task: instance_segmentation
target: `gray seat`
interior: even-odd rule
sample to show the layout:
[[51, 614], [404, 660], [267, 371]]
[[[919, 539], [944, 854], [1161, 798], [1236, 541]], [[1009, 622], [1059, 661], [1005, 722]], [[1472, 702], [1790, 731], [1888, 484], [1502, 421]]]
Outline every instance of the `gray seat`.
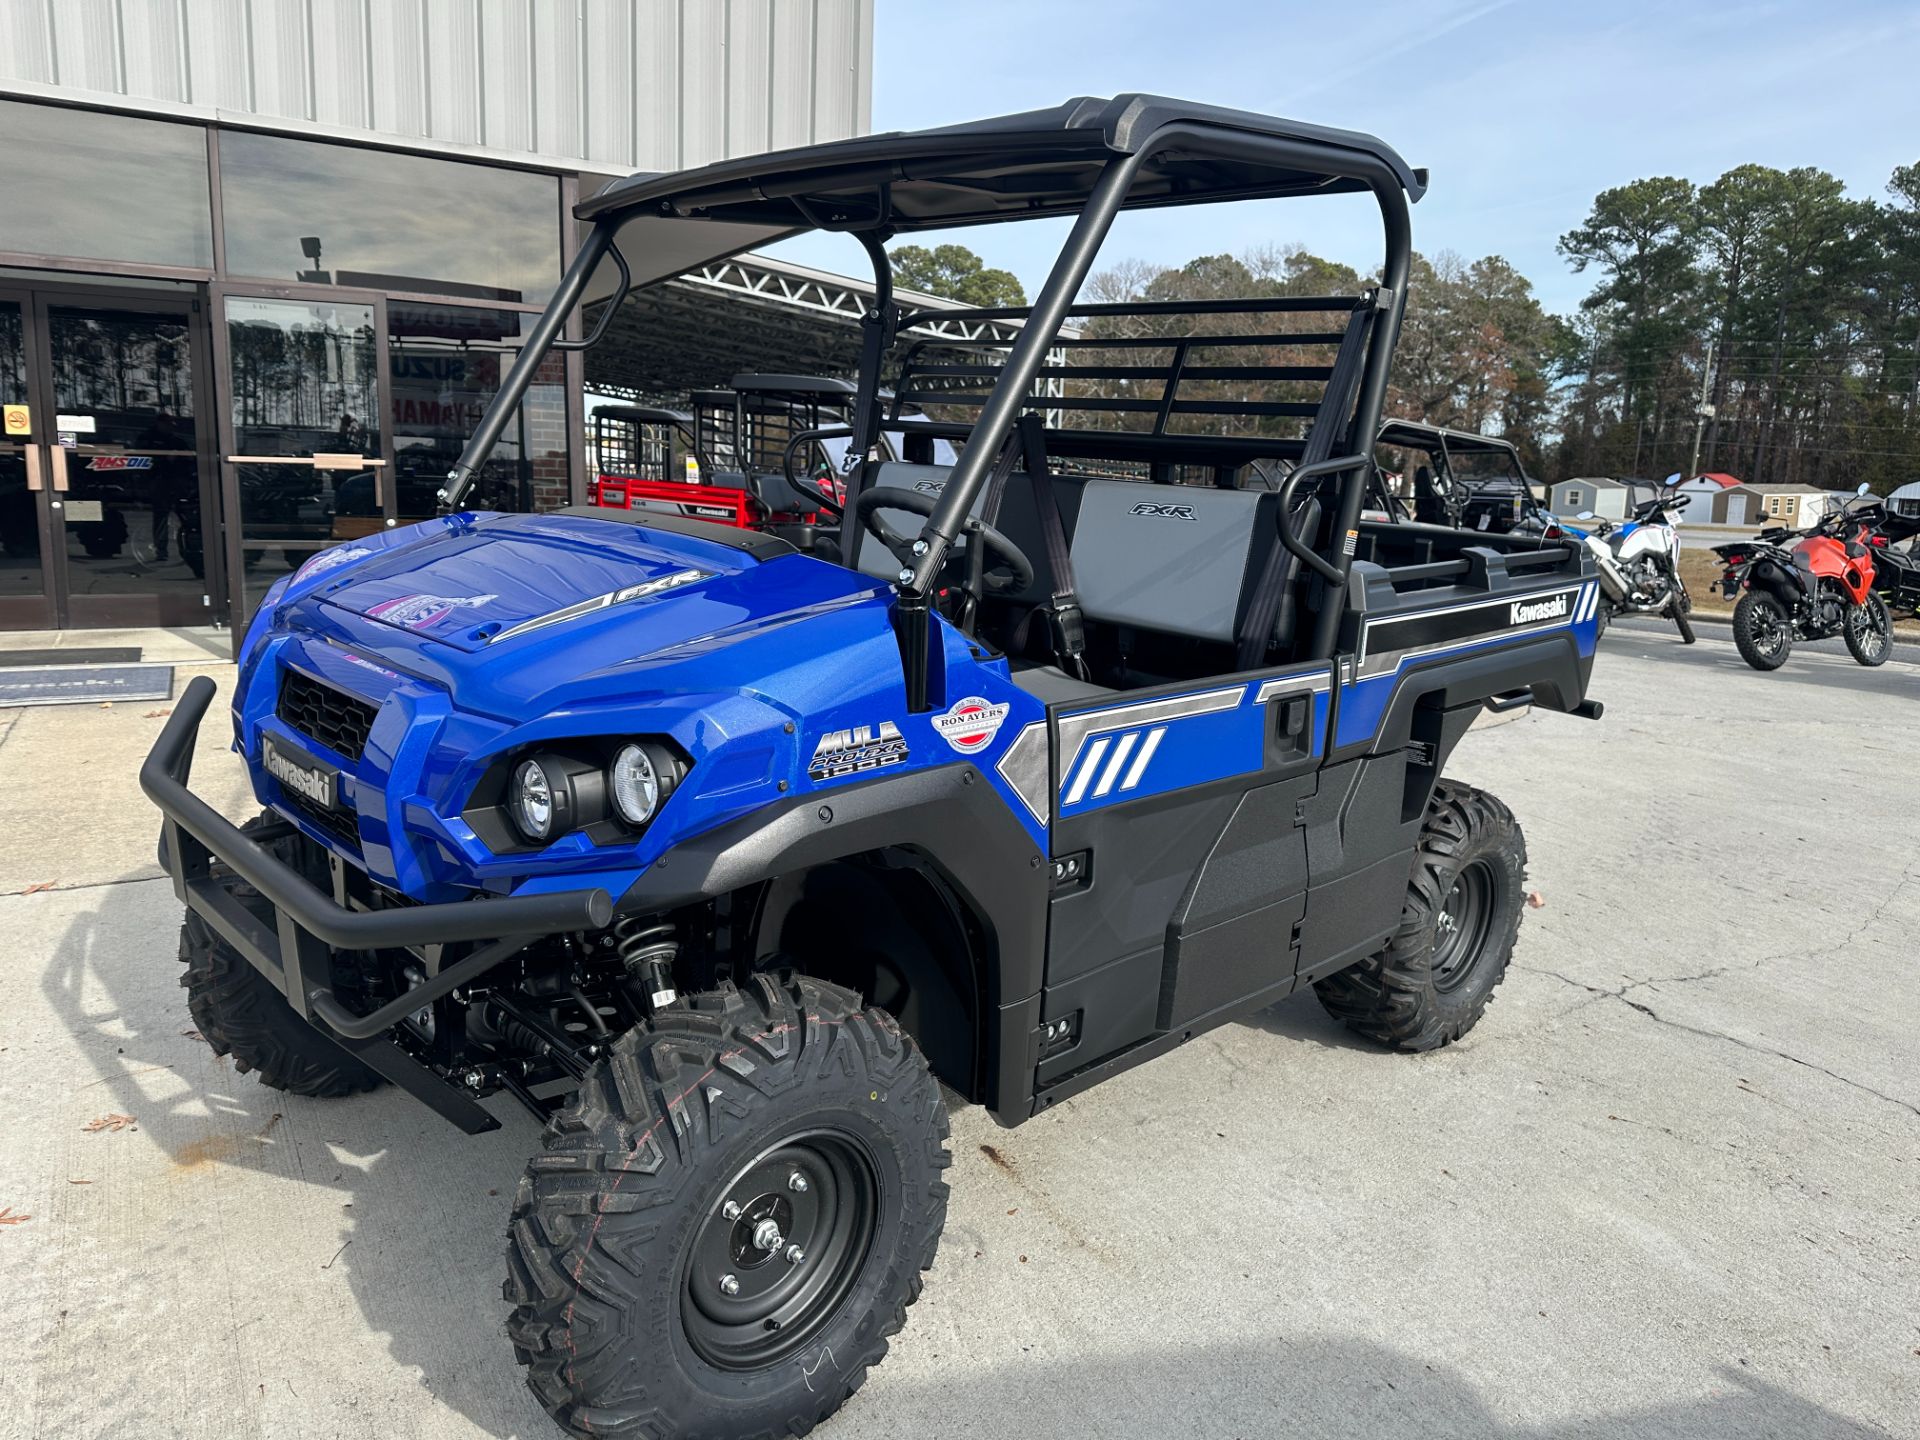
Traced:
[[1277, 539], [1275, 492], [1207, 489], [1090, 479], [1083, 487], [1070, 550], [1081, 611], [1088, 620], [1168, 632], [1199, 640], [1233, 644], [1267, 551]]

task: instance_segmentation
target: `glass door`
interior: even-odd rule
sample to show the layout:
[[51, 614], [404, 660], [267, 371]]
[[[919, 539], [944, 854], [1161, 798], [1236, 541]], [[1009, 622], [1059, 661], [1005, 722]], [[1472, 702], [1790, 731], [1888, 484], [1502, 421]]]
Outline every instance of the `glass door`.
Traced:
[[45, 291], [36, 297], [35, 313], [49, 413], [32, 416], [52, 519], [51, 565], [57, 624], [76, 627], [204, 624], [213, 618], [203, 518], [208, 514], [201, 449], [204, 367], [196, 363], [201, 315], [198, 301], [132, 295], [75, 296]]
[[224, 469], [230, 527], [229, 560], [234, 569], [233, 604], [237, 625], [251, 614], [268, 588], [319, 550], [393, 524], [393, 500], [384, 479], [390, 457], [381, 401], [385, 386], [384, 317], [377, 299], [324, 299], [230, 294], [223, 296], [222, 317], [228, 406]]
[[38, 441], [29, 354], [31, 349], [31, 307], [25, 295], [0, 292], [0, 406], [6, 422], [0, 429], [0, 629], [45, 629], [54, 625], [52, 581], [44, 557], [51, 535], [43, 450]]

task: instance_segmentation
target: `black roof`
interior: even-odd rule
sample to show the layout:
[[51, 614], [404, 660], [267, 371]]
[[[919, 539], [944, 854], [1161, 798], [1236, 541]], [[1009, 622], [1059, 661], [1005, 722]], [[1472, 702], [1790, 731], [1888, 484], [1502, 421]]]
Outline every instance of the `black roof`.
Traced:
[[734, 375], [729, 382], [733, 390], [760, 395], [773, 395], [798, 398], [825, 397], [850, 403], [859, 390], [853, 382], [841, 378], [811, 375], [742, 373]]
[[595, 405], [591, 413], [594, 418], [604, 418], [635, 423], [644, 423], [690, 425], [692, 418], [689, 413], [657, 407], [620, 404]]
[[[1385, 175], [1416, 201], [1425, 191], [1425, 176], [1371, 135], [1152, 95], [1130, 94], [1107, 99], [1080, 97], [1055, 107], [914, 132], [892, 132], [727, 160], [683, 172], [632, 175], [576, 207], [580, 219], [650, 213], [783, 228], [914, 231], [1078, 211], [1105, 163], [1117, 155], [1137, 153], [1170, 126], [1192, 130], [1195, 144], [1162, 147], [1143, 163], [1126, 202], [1132, 208], [1367, 189], [1366, 175]], [[1241, 137], [1288, 142], [1284, 153], [1233, 145]]]
[[1435, 448], [1443, 441], [1450, 452], [1517, 454], [1517, 446], [1504, 438], [1457, 430], [1424, 422], [1391, 419], [1383, 423], [1378, 436], [1379, 444], [1415, 448]]

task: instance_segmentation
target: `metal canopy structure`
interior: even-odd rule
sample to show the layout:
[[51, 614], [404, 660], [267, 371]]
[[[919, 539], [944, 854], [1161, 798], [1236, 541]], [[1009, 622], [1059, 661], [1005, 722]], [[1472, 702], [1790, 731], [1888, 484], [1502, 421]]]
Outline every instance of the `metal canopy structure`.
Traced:
[[[635, 290], [622, 303], [601, 343], [586, 353], [587, 388], [595, 393], [659, 401], [676, 400], [692, 389], [725, 386], [741, 372], [799, 372], [823, 376], [852, 376], [858, 368], [862, 318], [875, 302], [874, 283], [754, 254], [743, 254], [701, 265], [679, 277]], [[933, 296], [897, 290], [897, 299], [920, 316], [903, 337], [960, 340], [1011, 340], [1022, 326], [1019, 320], [984, 321], [967, 318], [967, 307]]]

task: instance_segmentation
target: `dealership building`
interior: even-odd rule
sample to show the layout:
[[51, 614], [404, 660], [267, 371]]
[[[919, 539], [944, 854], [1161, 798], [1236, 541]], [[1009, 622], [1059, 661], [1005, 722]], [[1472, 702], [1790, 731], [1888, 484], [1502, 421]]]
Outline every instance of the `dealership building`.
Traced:
[[[0, 119], [8, 202], [0, 226], [0, 630], [241, 624], [267, 587], [322, 546], [431, 514], [437, 488], [571, 257], [578, 236], [571, 208], [618, 176], [855, 135], [869, 128], [874, 0], [240, 0], [0, 0]], [[587, 498], [586, 396], [660, 397], [757, 369], [827, 373], [851, 369], [870, 284], [749, 255], [714, 263], [629, 297], [603, 346], [552, 356], [504, 436], [476, 492], [491, 509], [543, 509]]]

